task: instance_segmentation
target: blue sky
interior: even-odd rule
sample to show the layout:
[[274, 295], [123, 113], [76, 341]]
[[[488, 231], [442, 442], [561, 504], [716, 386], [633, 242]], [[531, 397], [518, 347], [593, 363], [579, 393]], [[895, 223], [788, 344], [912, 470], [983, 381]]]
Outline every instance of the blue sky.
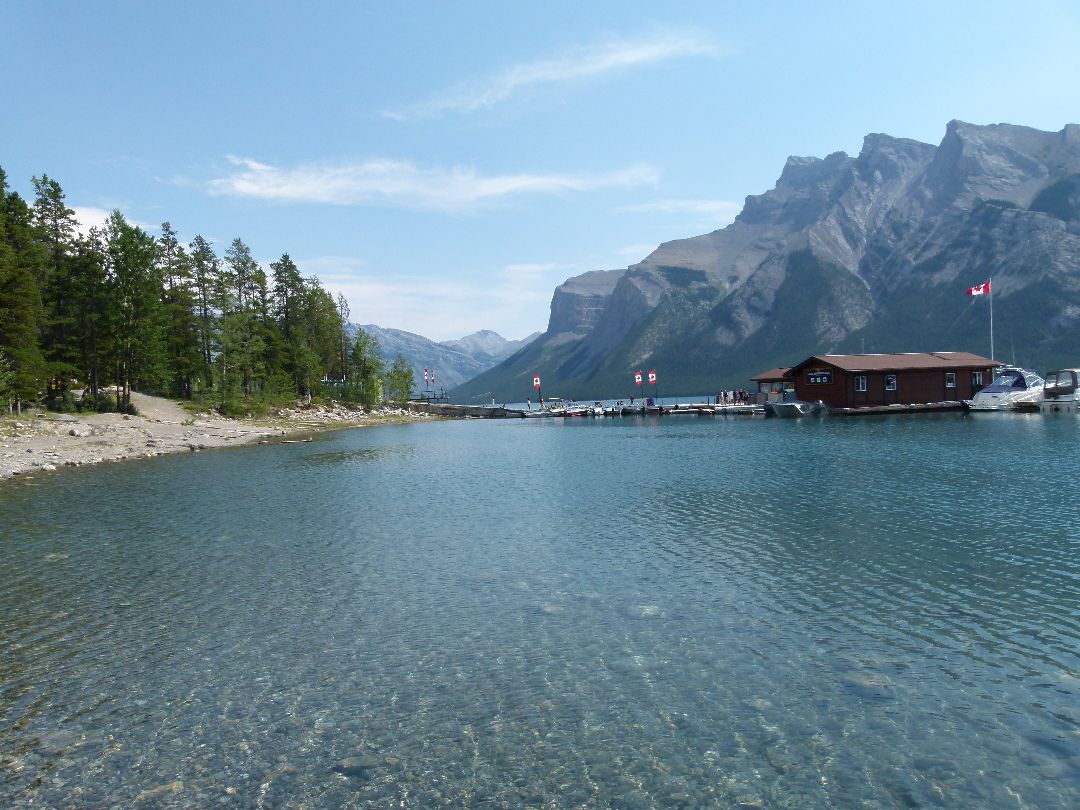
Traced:
[[88, 224], [115, 207], [153, 232], [167, 219], [185, 242], [200, 233], [221, 249], [238, 236], [265, 265], [287, 251], [303, 270], [349, 298], [353, 321], [405, 329], [442, 341], [489, 327], [512, 339], [545, 328], [552, 289], [571, 275], [636, 263], [663, 241], [705, 233], [730, 222], [746, 197], [772, 187], [788, 156], [859, 152], [863, 135], [877, 131], [937, 144], [950, 118], [981, 124], [1009, 122], [1053, 131], [1080, 119], [1080, 5], [1072, 2], [738, 3], [271, 3], [38, 2], [7, 0], [0, 5], [0, 161], [15, 189], [30, 197], [30, 176], [46, 173], [61, 182], [70, 204]]

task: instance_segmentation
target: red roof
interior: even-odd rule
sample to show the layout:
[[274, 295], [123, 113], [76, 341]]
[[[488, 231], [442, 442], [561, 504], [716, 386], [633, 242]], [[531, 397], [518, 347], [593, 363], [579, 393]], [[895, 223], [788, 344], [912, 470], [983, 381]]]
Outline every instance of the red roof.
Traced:
[[796, 371], [813, 364], [822, 363], [850, 372], [925, 370], [945, 370], [974, 367], [991, 367], [1004, 365], [999, 362], [967, 352], [934, 352], [930, 353], [860, 354], [852, 355], [814, 355], [786, 372], [789, 377]]
[[780, 382], [784, 380], [784, 375], [791, 367], [779, 367], [763, 373], [751, 378], [751, 382]]

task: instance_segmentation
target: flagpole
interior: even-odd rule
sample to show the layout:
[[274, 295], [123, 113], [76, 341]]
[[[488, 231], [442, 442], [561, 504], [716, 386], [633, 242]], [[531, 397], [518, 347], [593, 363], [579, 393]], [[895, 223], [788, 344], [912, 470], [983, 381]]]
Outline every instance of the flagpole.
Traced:
[[993, 324], [993, 295], [992, 276], [988, 282], [990, 306], [990, 336], [991, 358], [992, 362], [994, 359], [994, 347]]

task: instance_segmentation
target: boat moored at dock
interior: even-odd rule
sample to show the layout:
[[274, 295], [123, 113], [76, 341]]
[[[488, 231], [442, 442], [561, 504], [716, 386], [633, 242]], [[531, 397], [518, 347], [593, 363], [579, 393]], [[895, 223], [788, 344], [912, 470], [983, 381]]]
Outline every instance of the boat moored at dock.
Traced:
[[828, 412], [823, 403], [811, 403], [799, 400], [768, 403], [763, 409], [767, 416], [770, 409], [773, 415], [782, 418], [795, 418], [807, 416], [819, 416]]
[[1080, 369], [1073, 368], [1060, 370], [1047, 374], [1038, 405], [1040, 412], [1046, 414], [1063, 413], [1080, 414]]
[[965, 401], [965, 405], [969, 411], [1038, 410], [1045, 381], [1034, 371], [1013, 366], [1006, 366], [1001, 369], [1000, 373], [992, 384], [978, 391], [972, 399]]

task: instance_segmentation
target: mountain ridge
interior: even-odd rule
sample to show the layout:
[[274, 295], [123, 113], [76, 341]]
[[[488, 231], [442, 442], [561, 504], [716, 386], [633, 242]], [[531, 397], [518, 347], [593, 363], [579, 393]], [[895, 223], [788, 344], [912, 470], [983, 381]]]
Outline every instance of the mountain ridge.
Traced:
[[349, 323], [346, 328], [349, 338], [355, 337], [357, 329], [363, 329], [379, 341], [380, 354], [388, 366], [401, 353], [414, 368], [414, 378], [418, 385], [423, 381], [423, 369], [435, 369], [437, 386], [448, 390], [464, 383], [508, 357], [541, 334], [537, 332], [519, 341], [510, 341], [491, 330], [482, 330], [457, 340], [437, 342], [415, 333], [371, 324], [361, 325]]
[[993, 277], [997, 306], [1007, 315], [998, 330], [1023, 362], [1040, 368], [1078, 363], [1080, 320], [1080, 127], [1071, 123], [1055, 133], [1009, 124], [981, 126], [952, 120], [938, 146], [879, 133], [867, 134], [858, 156], [789, 157], [773, 189], [749, 197], [733, 223], [714, 232], [662, 244], [640, 262], [625, 269], [588, 274], [567, 280], [554, 291], [548, 330], [522, 351], [451, 392], [459, 401], [521, 399], [530, 388], [531, 374], [543, 374], [546, 389], [564, 396], [621, 396], [632, 393], [631, 373], [642, 366], [656, 367], [666, 392], [699, 393], [745, 384], [753, 374], [821, 352], [967, 350], [989, 356], [989, 332], [982, 304], [963, 295], [964, 289]]

